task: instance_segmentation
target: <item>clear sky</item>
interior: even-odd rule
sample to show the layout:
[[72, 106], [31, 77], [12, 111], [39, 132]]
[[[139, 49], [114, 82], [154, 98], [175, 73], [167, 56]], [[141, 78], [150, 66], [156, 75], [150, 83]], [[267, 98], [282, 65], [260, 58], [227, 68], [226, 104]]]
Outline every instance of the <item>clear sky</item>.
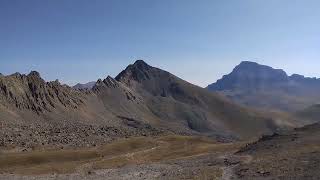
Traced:
[[46, 80], [53, 80], [58, 79], [62, 82], [73, 85], [78, 82], [94, 81], [100, 78], [104, 78], [108, 75], [115, 76], [129, 64], [138, 59], [143, 59], [151, 65], [162, 68], [190, 82], [204, 87], [210, 83], [214, 82], [224, 74], [228, 73], [243, 60], [250, 60], [286, 70], [289, 74], [294, 73], [320, 77], [320, 0], [315, 0], [0, 0], [0, 73], [9, 74], [16, 72], [27, 73], [32, 70], [38, 70]]

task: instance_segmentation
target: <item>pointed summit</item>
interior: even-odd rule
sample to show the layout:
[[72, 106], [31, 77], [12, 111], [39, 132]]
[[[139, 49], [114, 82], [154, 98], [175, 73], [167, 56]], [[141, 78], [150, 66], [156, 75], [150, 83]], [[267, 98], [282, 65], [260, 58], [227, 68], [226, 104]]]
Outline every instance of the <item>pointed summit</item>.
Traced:
[[40, 77], [40, 73], [36, 71], [32, 71], [27, 75], [29, 76]]
[[35, 71], [31, 71], [27, 76], [27, 78], [31, 79], [33, 83], [37, 83], [38, 84], [39, 83], [44, 84], [45, 83], [44, 79], [42, 79], [39, 72]]
[[19, 78], [20, 76], [21, 78], [22, 74], [18, 72], [11, 74], [10, 76]]
[[107, 78], [102, 81], [104, 82], [106, 86], [115, 88], [119, 86], [117, 81], [113, 78], [111, 76], [107, 76]]
[[104, 85], [104, 84], [103, 80], [99, 78], [94, 84], [92, 88], [93, 90], [97, 90], [98, 88], [99, 87]]
[[134, 63], [134, 65], [145, 65], [150, 66], [143, 60], [136, 60]]
[[127, 82], [125, 83], [130, 83], [130, 80], [134, 80], [140, 82], [142, 81], [150, 78], [149, 73], [150, 70], [154, 68], [142, 60], [136, 60], [134, 64], [130, 64], [127, 68], [118, 74], [115, 78], [118, 81]]
[[104, 80], [107, 81], [112, 81], [110, 82], [114, 81], [114, 77], [113, 79], [112, 77], [108, 75], [106, 79]]
[[139, 69], [144, 70], [150, 69], [152, 67], [146, 63], [146, 62], [142, 60], [139, 60], [135, 61], [135, 62], [132, 66]]

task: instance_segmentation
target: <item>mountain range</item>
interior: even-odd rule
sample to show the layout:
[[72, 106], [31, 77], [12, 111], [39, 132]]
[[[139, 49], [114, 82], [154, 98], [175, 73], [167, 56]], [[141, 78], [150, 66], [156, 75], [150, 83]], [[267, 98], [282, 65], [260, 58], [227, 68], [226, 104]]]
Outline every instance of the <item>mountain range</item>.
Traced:
[[255, 108], [289, 112], [294, 112], [302, 110], [320, 102], [320, 79], [305, 77], [301, 75], [295, 74], [288, 76], [286, 72], [281, 69], [275, 69], [271, 67], [248, 61], [244, 61], [234, 68], [230, 74], [224, 76], [216, 82], [208, 86], [207, 89], [211, 91], [220, 93], [226, 96], [232, 100], [238, 103], [246, 106]]
[[[36, 145], [41, 144], [83, 145], [89, 141], [93, 144], [120, 136], [127, 136], [160, 133], [189, 134], [199, 134], [226, 139], [235, 139], [250, 138], [265, 133], [269, 133], [289, 123], [276, 121], [248, 108], [236, 104], [219, 94], [189, 83], [168, 72], [149, 65], [142, 60], [138, 60], [121, 72], [115, 78], [109, 77], [97, 80], [91, 89], [87, 88], [74, 88], [61, 84], [57, 81], [49, 82], [44, 81], [38, 72], [34, 71], [27, 75], [17, 73], [0, 77], [0, 121], [5, 130], [2, 135], [6, 137], [1, 144], [32, 144]], [[59, 136], [67, 136], [72, 132], [76, 138], [68, 138], [70, 141], [63, 142]], [[105, 134], [102, 138], [94, 133], [97, 129]], [[35, 141], [32, 143], [20, 143], [23, 141]], [[89, 136], [82, 136], [83, 131]], [[27, 133], [31, 137], [24, 138]], [[54, 137], [59, 140], [50, 139]]]

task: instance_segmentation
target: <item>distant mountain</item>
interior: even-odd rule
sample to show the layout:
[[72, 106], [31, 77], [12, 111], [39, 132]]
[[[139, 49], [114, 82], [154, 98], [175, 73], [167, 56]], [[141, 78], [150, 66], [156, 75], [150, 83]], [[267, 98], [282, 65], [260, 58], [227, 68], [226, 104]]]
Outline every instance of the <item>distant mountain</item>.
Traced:
[[92, 89], [96, 82], [92, 81], [93, 82], [89, 82], [84, 84], [79, 83], [72, 87], [75, 89], [79, 89], [79, 90], [83, 89], [81, 90], [88, 89], [88, 90]]
[[[250, 138], [265, 133], [269, 133], [285, 125], [259, 113], [233, 103], [224, 97], [189, 83], [168, 72], [149, 65], [141, 59], [130, 65], [115, 78], [109, 76], [103, 80], [99, 79], [90, 90], [82, 91], [63, 85], [58, 82], [45, 82], [37, 72], [32, 72], [28, 75], [17, 74], [0, 77], [0, 122], [6, 129], [3, 137], [21, 137], [14, 139], [18, 142], [13, 142], [6, 138], [0, 144], [18, 144], [31, 141], [31, 144], [46, 143], [78, 146], [89, 144], [103, 143], [117, 137], [143, 135], [150, 135], [160, 133], [191, 134], [206, 135], [225, 139]], [[70, 133], [73, 134], [71, 139]]]
[[222, 77], [223, 78], [207, 87], [209, 90], [221, 93], [227, 96], [238, 103], [252, 107], [277, 110], [294, 111], [300, 110], [317, 103], [320, 101], [320, 79], [314, 78], [309, 78], [296, 74], [289, 76], [282, 69], [274, 69], [271, 67], [259, 64], [254, 62], [244, 61], [234, 68], [234, 70], [229, 74]]

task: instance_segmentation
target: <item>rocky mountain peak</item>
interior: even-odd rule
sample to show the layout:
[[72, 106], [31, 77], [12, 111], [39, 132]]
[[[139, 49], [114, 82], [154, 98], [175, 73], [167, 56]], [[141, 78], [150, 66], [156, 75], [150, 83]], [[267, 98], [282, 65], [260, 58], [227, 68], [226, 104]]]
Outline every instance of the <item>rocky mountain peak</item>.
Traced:
[[15, 72], [17, 73], [14, 73], [8, 76], [19, 78], [21, 78], [22, 74], [19, 73], [19, 72]]
[[239, 65], [235, 67], [232, 73], [239, 73], [249, 75], [249, 74], [253, 74], [259, 77], [260, 78], [266, 78], [274, 76], [280, 77], [285, 79], [288, 77], [286, 73], [286, 72], [281, 69], [275, 69], [269, 66], [259, 64], [255, 62], [248, 61], [244, 61], [239, 64]]
[[34, 85], [32, 86], [39, 86], [44, 87], [45, 83], [46, 84], [45, 80], [41, 78], [40, 73], [36, 71], [31, 71], [26, 77], [28, 78], [30, 82], [28, 82]]
[[106, 76], [108, 77], [103, 80], [99, 79], [98, 80], [92, 88], [93, 91], [97, 92], [101, 90], [101, 89], [108, 88], [114, 88], [119, 87], [119, 82], [110, 76]]
[[253, 67], [262, 66], [257, 63], [252, 61], [243, 61], [237, 66], [239, 67], [243, 67], [241, 68], [246, 67]]
[[108, 75], [106, 79], [104, 80], [107, 81], [115, 81], [115, 79]]
[[215, 83], [212, 84], [207, 87], [209, 90], [221, 92], [233, 100], [237, 102], [248, 106], [272, 109], [280, 109], [286, 111], [295, 111], [315, 103], [319, 102], [320, 79], [307, 77], [298, 74], [294, 74], [289, 77], [286, 72], [281, 69], [275, 69], [271, 67], [248, 61], [244, 61], [234, 68], [234, 69], [231, 73], [224, 76]]
[[284, 70], [280, 69], [275, 69], [271, 67], [259, 64], [255, 62], [245, 61], [236, 66], [230, 74], [223, 76], [223, 78], [212, 84], [208, 86], [209, 89], [214, 90], [231, 90], [237, 88], [254, 89], [259, 88], [263, 88], [267, 86], [271, 86], [288, 81], [288, 76]]
[[131, 84], [129, 83], [133, 80], [134, 81], [141, 82], [145, 80], [150, 79], [150, 71], [154, 68], [146, 63], [142, 60], [137, 60], [134, 64], [130, 64], [126, 69], [121, 72], [116, 76], [115, 80], [126, 83], [127, 84]]
[[132, 65], [135, 67], [139, 69], [148, 69], [152, 67], [145, 62], [146, 61], [140, 60], [136, 60], [134, 64]]
[[107, 85], [109, 87], [113, 87], [114, 88], [119, 86], [117, 81], [113, 78], [111, 76], [107, 76], [107, 78], [102, 81], [106, 84], [104, 85]]
[[39, 72], [35, 71], [31, 71], [28, 75], [29, 76], [37, 77], [41, 77]]
[[95, 83], [93, 87], [92, 88], [93, 90], [97, 90], [99, 88], [97, 87], [103, 86], [104, 83], [102, 79], [99, 78]]
[[101, 84], [103, 82], [102, 79], [99, 78], [96, 83], [97, 84]]

